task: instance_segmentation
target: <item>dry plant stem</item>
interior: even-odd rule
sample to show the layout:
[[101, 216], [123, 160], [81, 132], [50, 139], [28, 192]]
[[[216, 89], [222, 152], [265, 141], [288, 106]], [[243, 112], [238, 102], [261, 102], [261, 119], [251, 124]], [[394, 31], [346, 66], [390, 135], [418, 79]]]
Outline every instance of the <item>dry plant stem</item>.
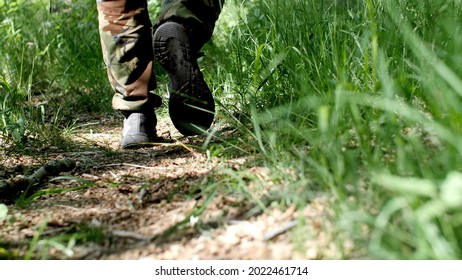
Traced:
[[125, 166], [137, 168], [146, 169], [153, 169], [156, 167], [145, 166], [133, 164], [125, 163], [121, 163], [119, 164], [107, 164], [102, 166], [104, 167], [121, 166]]
[[296, 220], [293, 220], [289, 222], [276, 229], [273, 230], [265, 234], [264, 240], [267, 241], [271, 240], [280, 235], [297, 226], [297, 224], [298, 224]]
[[26, 176], [20, 175], [8, 180], [0, 179], [0, 202], [5, 203], [9, 203], [14, 202], [14, 200], [24, 193], [28, 195], [38, 188], [43, 181], [50, 176], [54, 176], [58, 175], [62, 172], [70, 171], [75, 168], [76, 164], [75, 160], [66, 159], [61, 160], [56, 160], [50, 161], [36, 171], [30, 176]]

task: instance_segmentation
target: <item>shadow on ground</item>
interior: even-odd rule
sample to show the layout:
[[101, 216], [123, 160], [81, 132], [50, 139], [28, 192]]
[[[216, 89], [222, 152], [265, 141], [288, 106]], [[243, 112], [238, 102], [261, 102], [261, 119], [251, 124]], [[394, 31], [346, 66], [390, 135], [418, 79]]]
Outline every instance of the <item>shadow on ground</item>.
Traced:
[[[47, 178], [32, 198], [19, 198], [15, 204], [9, 205], [9, 216], [2, 224], [0, 232], [0, 258], [86, 259], [103, 258], [138, 258], [147, 252], [144, 248], [148, 245], [164, 247], [171, 243], [199, 236], [203, 231], [220, 227], [232, 220], [237, 220], [241, 214], [254, 206], [241, 199], [216, 195], [216, 189], [227, 187], [216, 183], [215, 167], [219, 164], [217, 160], [212, 160], [202, 151], [196, 149], [204, 141], [204, 137], [182, 138], [168, 144], [159, 144], [145, 149], [122, 151], [117, 149], [119, 136], [117, 123], [102, 127], [96, 124], [74, 134], [73, 139], [62, 139], [59, 147], [51, 145], [34, 153], [29, 149], [4, 152], [1, 177], [10, 178], [19, 175], [29, 175], [49, 160], [66, 159], [74, 160], [77, 166], [74, 170], [60, 174], [58, 178]], [[207, 208], [207, 214], [202, 219], [198, 218]], [[162, 127], [164, 132], [170, 128]], [[122, 256], [130, 251], [129, 256]]]

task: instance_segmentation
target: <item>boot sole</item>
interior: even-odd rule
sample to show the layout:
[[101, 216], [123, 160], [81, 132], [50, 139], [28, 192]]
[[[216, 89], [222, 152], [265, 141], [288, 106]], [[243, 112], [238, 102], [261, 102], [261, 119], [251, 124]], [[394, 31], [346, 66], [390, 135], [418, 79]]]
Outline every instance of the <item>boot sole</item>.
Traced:
[[184, 135], [192, 135], [203, 134], [211, 125], [214, 119], [215, 107], [213, 96], [205, 81], [196, 61], [196, 57], [192, 57], [190, 43], [185, 29], [179, 24], [172, 22], [168, 22], [161, 25], [154, 34], [153, 39], [153, 49], [157, 60], [163, 68], [167, 71], [169, 80], [169, 112], [171, 120], [180, 133]]
[[119, 145], [121, 149], [125, 150], [132, 149], [136, 149], [153, 146], [149, 143], [153, 140], [148, 137], [144, 135], [131, 135], [123, 138]]

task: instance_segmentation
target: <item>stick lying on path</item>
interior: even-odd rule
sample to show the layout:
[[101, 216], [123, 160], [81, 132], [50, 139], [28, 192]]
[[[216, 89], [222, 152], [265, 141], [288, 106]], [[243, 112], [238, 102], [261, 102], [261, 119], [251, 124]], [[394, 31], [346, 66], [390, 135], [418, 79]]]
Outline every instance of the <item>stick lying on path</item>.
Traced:
[[30, 176], [25, 176], [19, 175], [11, 179], [6, 180], [0, 178], [0, 203], [12, 203], [16, 199], [23, 194], [27, 196], [31, 194], [39, 188], [41, 183], [50, 176], [54, 176], [58, 175], [62, 172], [70, 171], [75, 168], [76, 164], [75, 160], [67, 159], [57, 160], [50, 161], [36, 171]]

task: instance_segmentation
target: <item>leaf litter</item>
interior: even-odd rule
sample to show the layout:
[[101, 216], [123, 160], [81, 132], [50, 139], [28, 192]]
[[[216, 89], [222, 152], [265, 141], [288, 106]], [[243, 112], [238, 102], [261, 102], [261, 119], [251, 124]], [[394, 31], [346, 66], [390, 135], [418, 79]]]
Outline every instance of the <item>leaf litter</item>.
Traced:
[[[85, 148], [72, 151], [62, 151], [52, 148], [53, 152], [32, 156], [13, 154], [4, 157], [1, 164], [4, 168], [0, 176], [12, 176], [24, 170], [23, 166], [39, 166], [45, 161], [67, 158], [77, 161], [77, 166], [73, 171], [65, 173], [62, 180], [50, 180], [44, 184], [43, 189], [65, 189], [70, 191], [44, 193], [23, 205], [13, 204], [8, 206], [8, 215], [0, 224], [0, 246], [12, 251], [7, 258], [24, 258], [32, 245], [33, 258], [62, 259], [295, 259], [341, 258], [340, 249], [333, 241], [335, 237], [333, 231], [324, 230], [329, 227], [328, 198], [321, 196], [315, 199], [304, 209], [298, 210], [293, 206], [283, 208], [269, 205], [263, 210], [250, 198], [230, 191], [225, 181], [219, 181], [221, 169], [241, 170], [246, 158], [219, 159], [209, 157], [205, 152], [191, 147], [200, 147], [205, 139], [200, 137], [178, 138], [172, 125], [166, 121], [161, 121], [159, 130], [162, 135], [177, 137], [176, 144], [161, 144], [145, 149], [126, 151], [118, 150], [120, 124], [108, 119], [103, 119], [93, 125], [86, 126], [71, 136], [74, 142], [82, 144]], [[262, 167], [252, 167], [248, 170], [264, 181], [271, 171]], [[34, 244], [31, 240], [38, 235], [41, 242]], [[83, 185], [82, 179], [91, 183], [82, 188], [74, 188]], [[303, 236], [303, 242], [296, 242], [298, 236]]]

